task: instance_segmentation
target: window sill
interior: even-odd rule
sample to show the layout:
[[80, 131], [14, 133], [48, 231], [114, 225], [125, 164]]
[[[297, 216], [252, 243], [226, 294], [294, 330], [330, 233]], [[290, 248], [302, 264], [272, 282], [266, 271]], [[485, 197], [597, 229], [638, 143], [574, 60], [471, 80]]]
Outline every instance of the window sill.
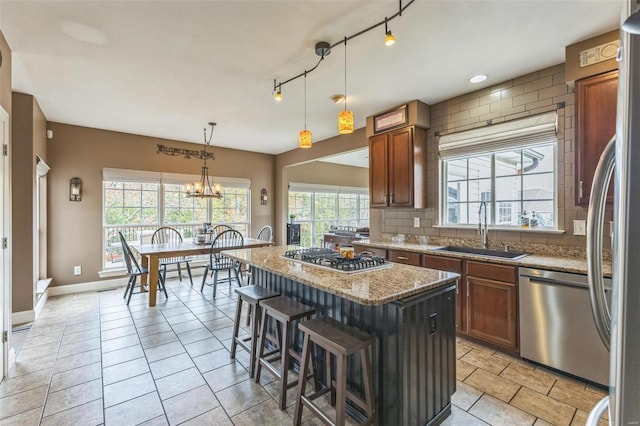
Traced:
[[98, 274], [100, 278], [109, 278], [125, 276], [127, 275], [127, 271], [126, 268], [112, 268], [114, 269], [110, 269], [99, 271]]
[[[564, 230], [545, 228], [529, 228], [527, 229], [511, 227], [495, 227], [489, 226], [488, 229], [490, 231], [513, 232], [532, 233], [549, 234], [565, 234], [566, 231]], [[477, 226], [464, 226], [442, 225], [434, 225], [433, 228], [444, 229], [450, 229], [473, 230], [477, 230]]]

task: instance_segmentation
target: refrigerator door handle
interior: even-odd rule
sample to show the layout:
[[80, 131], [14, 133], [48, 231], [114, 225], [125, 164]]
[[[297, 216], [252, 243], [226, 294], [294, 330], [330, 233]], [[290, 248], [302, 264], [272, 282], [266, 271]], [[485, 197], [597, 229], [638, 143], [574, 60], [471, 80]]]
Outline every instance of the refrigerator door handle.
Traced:
[[601, 417], [604, 413], [609, 407], [609, 396], [606, 396], [596, 404], [590, 413], [585, 423], [585, 426], [597, 426], [599, 423]]
[[615, 163], [615, 135], [610, 140], [605, 148], [596, 168], [592, 185], [587, 218], [587, 231], [586, 246], [588, 278], [591, 308], [597, 330], [605, 346], [609, 351], [611, 332], [611, 317], [605, 296], [602, 266], [602, 245], [606, 199], [610, 180]]

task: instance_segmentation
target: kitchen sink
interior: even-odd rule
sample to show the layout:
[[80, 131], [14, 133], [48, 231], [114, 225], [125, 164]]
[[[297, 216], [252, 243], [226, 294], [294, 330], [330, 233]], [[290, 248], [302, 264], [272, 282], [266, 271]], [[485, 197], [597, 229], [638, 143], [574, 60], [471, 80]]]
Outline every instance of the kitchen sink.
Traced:
[[476, 255], [481, 256], [494, 257], [513, 260], [517, 260], [529, 255], [529, 253], [519, 252], [506, 251], [491, 249], [473, 248], [469, 247], [453, 246], [443, 246], [434, 250], [456, 253], [463, 253]]

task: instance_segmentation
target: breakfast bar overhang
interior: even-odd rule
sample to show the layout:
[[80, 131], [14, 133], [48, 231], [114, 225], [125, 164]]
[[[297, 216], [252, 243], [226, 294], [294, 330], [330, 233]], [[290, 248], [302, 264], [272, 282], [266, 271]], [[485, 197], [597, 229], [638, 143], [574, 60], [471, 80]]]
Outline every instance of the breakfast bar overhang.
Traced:
[[[372, 355], [377, 421], [379, 425], [412, 425], [439, 424], [450, 412], [451, 396], [456, 390], [455, 357], [455, 295], [458, 274], [394, 263], [390, 267], [354, 273], [338, 272], [282, 257], [287, 247], [266, 248], [225, 251], [224, 254], [250, 266], [252, 284], [263, 286], [316, 308], [316, 316], [327, 316], [375, 336], [375, 343]], [[349, 359], [347, 384], [355, 394], [363, 394], [359, 362]], [[323, 377], [324, 353], [317, 355], [319, 377]], [[347, 406], [352, 414], [358, 415], [356, 406]], [[299, 339], [293, 343], [299, 347]]]

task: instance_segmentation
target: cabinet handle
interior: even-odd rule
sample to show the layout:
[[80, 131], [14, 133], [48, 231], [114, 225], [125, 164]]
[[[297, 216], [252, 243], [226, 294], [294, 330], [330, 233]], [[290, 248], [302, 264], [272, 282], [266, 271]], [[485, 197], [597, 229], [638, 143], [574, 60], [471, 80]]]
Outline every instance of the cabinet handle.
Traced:
[[579, 199], [582, 199], [583, 197], [583, 181], [579, 181], [578, 196]]
[[397, 259], [400, 260], [409, 260], [408, 257], [401, 256], [397, 256]]
[[468, 282], [467, 281], [466, 290], [466, 295], [468, 299], [469, 296], [469, 287], [470, 287]]
[[394, 203], [394, 195], [392, 192], [390, 195], [390, 202], [393, 203]]

